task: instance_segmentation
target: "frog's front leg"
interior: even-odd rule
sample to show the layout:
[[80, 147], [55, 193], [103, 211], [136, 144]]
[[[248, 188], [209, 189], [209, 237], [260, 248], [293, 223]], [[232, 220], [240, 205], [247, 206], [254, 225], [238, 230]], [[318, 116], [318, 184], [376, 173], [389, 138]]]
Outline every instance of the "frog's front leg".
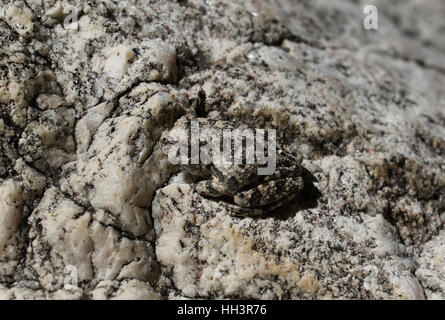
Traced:
[[268, 212], [269, 211], [262, 209], [264, 208], [249, 208], [241, 207], [237, 205], [228, 203], [221, 201], [220, 200], [220, 205], [227, 209], [228, 213], [233, 216], [250, 217], [261, 216]]
[[195, 186], [195, 190], [201, 195], [205, 197], [214, 197], [229, 196], [233, 196], [235, 191], [230, 191], [230, 189], [226, 187], [228, 186], [222, 182], [217, 178], [213, 176], [207, 180], [203, 180], [198, 182]]
[[298, 177], [294, 178], [287, 178], [272, 180], [256, 186], [246, 191], [238, 192], [234, 197], [234, 201], [236, 205], [249, 208], [264, 207], [272, 203], [276, 203], [284, 198], [286, 199], [292, 195], [296, 195], [303, 189], [304, 183], [302, 177]]
[[304, 183], [302, 177], [294, 177], [268, 181], [262, 184], [256, 186], [246, 191], [237, 193], [234, 197], [235, 204], [220, 202], [220, 204], [230, 211], [233, 215], [246, 216], [257, 216], [266, 214], [282, 206], [295, 198], [304, 187]]
[[[227, 196], [232, 197], [242, 188], [246, 185], [251, 183], [258, 179], [258, 175], [253, 174], [255, 167], [251, 166], [247, 167], [235, 167], [235, 170], [228, 168], [217, 168], [213, 166], [211, 169], [212, 175], [210, 179], [201, 181], [196, 184], [195, 189], [201, 195], [209, 197], [216, 197]], [[241, 169], [243, 169], [238, 171], [236, 169]]]

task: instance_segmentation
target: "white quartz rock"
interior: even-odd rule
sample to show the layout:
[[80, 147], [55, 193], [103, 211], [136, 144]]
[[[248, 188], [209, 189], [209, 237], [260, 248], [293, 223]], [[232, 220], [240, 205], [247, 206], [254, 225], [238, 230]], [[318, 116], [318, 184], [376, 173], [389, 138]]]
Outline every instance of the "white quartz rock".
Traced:
[[0, 183], [0, 257], [5, 246], [10, 239], [19, 229], [20, 224], [24, 218], [22, 210], [23, 201], [22, 188], [19, 183], [12, 180], [8, 180]]

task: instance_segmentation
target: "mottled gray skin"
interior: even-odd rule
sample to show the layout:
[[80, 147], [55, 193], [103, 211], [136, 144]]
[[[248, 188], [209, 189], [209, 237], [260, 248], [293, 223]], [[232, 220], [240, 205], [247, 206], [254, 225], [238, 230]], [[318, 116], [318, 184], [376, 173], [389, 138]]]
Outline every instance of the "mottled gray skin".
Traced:
[[[276, 169], [272, 175], [258, 175], [258, 169], [259, 165], [256, 160], [253, 164], [237, 164], [233, 163], [229, 164], [211, 163], [207, 165], [201, 164], [181, 164], [180, 168], [195, 177], [205, 178], [194, 185], [194, 189], [201, 195], [208, 198], [219, 198], [221, 205], [228, 209], [229, 214], [245, 216], [255, 216], [264, 214], [272, 211], [295, 198], [304, 187], [302, 176], [301, 158], [294, 154], [285, 147], [277, 144], [276, 153]], [[198, 121], [200, 130], [213, 129], [220, 133], [221, 138], [223, 130], [246, 129], [247, 125], [230, 121], [184, 116], [177, 121], [173, 129], [183, 129], [189, 132], [191, 120]], [[200, 135], [200, 145], [209, 143], [210, 137]], [[169, 150], [168, 146], [173, 142], [168, 139], [161, 139], [161, 144], [168, 147], [165, 152]], [[234, 148], [232, 144], [232, 153]]]

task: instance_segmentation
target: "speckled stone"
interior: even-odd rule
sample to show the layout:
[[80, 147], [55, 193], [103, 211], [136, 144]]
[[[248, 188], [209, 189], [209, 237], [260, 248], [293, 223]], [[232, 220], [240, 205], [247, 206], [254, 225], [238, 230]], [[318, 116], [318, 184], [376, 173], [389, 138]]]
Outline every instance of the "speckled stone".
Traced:
[[[253, 1], [232, 0], [145, 1], [3, 0], [0, 16], [0, 299], [153, 299], [204, 298], [315, 299], [445, 299], [445, 260], [444, 256], [445, 190], [445, 4], [441, 1], [373, 1], [379, 12], [379, 29], [368, 31], [363, 28], [363, 7], [369, 1]], [[259, 128], [274, 128], [283, 144], [303, 158], [305, 186], [299, 198], [265, 217], [243, 218], [231, 216], [218, 202], [195, 193], [192, 180], [166, 159], [158, 143], [184, 114], [195, 108], [200, 117], [238, 121]]]

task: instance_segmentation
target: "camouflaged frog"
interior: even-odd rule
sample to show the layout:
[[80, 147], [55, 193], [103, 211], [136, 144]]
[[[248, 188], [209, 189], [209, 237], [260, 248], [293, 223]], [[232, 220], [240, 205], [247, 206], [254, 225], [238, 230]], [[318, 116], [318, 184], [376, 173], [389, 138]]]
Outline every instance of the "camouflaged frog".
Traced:
[[[217, 149], [208, 147], [210, 143], [218, 142], [219, 152], [227, 156], [223, 151], [224, 141], [224, 133], [244, 130], [249, 128], [245, 124], [197, 117], [184, 116], [178, 120], [168, 136], [161, 139], [164, 153], [176, 157], [180, 170], [184, 170], [191, 175], [200, 179], [194, 186], [195, 191], [204, 197], [218, 200], [232, 215], [255, 216], [270, 212], [295, 198], [303, 188], [304, 184], [302, 177], [301, 159], [286, 148], [274, 144], [270, 152], [274, 154], [274, 170], [269, 174], [261, 175], [259, 170], [264, 166], [264, 162], [260, 163], [256, 153], [257, 148], [249, 149], [255, 154], [253, 161], [246, 161], [248, 153], [247, 149], [248, 139], [243, 143], [237, 144], [233, 141], [229, 144], [231, 160], [225, 163], [213, 160]], [[195, 134], [195, 145], [199, 145], [199, 159], [195, 158], [193, 163], [192, 138]], [[208, 159], [203, 159], [202, 148], [207, 152]], [[236, 163], [235, 154], [242, 155], [242, 159]], [[178, 138], [181, 134], [182, 142], [178, 145]], [[265, 153], [270, 154], [266, 144]], [[256, 135], [252, 141], [256, 142]]]

